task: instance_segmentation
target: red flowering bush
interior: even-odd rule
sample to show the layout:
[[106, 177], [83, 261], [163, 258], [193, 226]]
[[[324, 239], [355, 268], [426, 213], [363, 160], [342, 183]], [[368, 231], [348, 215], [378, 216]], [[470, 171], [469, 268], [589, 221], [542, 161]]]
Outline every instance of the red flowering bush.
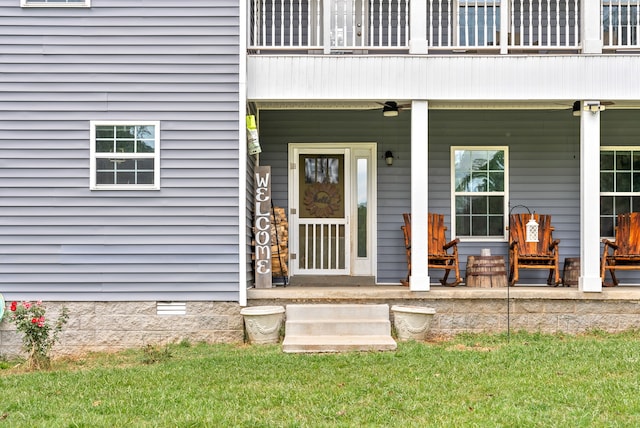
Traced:
[[20, 303], [13, 301], [10, 305], [10, 312], [9, 321], [15, 323], [17, 331], [23, 334], [23, 350], [28, 353], [27, 363], [29, 368], [35, 370], [49, 367], [50, 363], [49, 352], [54, 344], [58, 341], [58, 336], [64, 325], [68, 320], [68, 312], [66, 307], [63, 307], [60, 315], [57, 321], [52, 326], [46, 316], [46, 310], [41, 301], [33, 302], [25, 301]]

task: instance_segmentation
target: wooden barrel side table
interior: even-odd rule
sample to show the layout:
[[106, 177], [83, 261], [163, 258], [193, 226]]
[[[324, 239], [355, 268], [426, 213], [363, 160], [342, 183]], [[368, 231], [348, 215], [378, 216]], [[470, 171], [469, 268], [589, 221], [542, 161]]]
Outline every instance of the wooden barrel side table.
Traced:
[[562, 277], [562, 282], [563, 286], [568, 287], [578, 287], [578, 280], [580, 273], [580, 258], [565, 258]]
[[468, 256], [466, 270], [466, 285], [470, 287], [494, 288], [507, 286], [507, 275], [504, 257], [500, 256]]

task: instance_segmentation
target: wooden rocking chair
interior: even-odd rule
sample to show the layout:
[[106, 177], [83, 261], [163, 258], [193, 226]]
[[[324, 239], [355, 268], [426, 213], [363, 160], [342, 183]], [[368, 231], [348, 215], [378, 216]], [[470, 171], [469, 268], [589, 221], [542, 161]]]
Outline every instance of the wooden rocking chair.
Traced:
[[[617, 225], [615, 229], [615, 243], [605, 239], [601, 240], [604, 244], [603, 255], [601, 259], [601, 277], [603, 286], [616, 286], [620, 283], [614, 272], [616, 269], [621, 270], [640, 270], [640, 213], [634, 211], [633, 213], [619, 214], [617, 217]], [[606, 270], [609, 270], [613, 283], [605, 283], [605, 276]], [[613, 250], [610, 255], [609, 249]]]
[[554, 229], [551, 225], [551, 215], [533, 214], [534, 218], [539, 225], [538, 242], [526, 242], [527, 224], [531, 219], [531, 214], [510, 214], [509, 241], [509, 285], [514, 285], [519, 279], [519, 269], [549, 269], [549, 274], [546, 284], [556, 286], [561, 282], [559, 270], [559, 240], [553, 240], [552, 233]]
[[[455, 286], [461, 283], [459, 271], [458, 252], [457, 245], [460, 241], [457, 238], [447, 243], [445, 233], [447, 229], [444, 225], [444, 215], [440, 214], [428, 213], [428, 233], [429, 237], [428, 254], [428, 268], [445, 269], [444, 277], [440, 281], [441, 285]], [[406, 280], [400, 280], [405, 285], [409, 285], [409, 281], [411, 273], [411, 215], [408, 213], [403, 213], [404, 225], [400, 227], [404, 231], [404, 236], [408, 269], [408, 274]], [[451, 269], [455, 274], [455, 280], [450, 283], [446, 283]]]

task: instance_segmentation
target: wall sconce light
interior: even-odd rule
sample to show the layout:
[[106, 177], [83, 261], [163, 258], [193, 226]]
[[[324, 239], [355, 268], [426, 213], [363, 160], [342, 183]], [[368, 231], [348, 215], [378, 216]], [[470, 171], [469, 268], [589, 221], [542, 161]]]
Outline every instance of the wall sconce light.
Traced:
[[576, 101], [573, 103], [572, 112], [573, 116], [578, 117], [581, 115], [580, 101]]
[[385, 161], [388, 166], [391, 166], [393, 163], [393, 153], [390, 151], [386, 151], [385, 154]]

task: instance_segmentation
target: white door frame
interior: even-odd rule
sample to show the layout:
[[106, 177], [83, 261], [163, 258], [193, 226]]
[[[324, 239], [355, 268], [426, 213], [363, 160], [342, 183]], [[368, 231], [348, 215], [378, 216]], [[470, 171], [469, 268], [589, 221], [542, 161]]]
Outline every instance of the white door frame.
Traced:
[[[289, 245], [290, 275], [303, 274], [326, 274], [360, 276], [376, 276], [377, 254], [377, 232], [376, 228], [377, 210], [377, 172], [377, 143], [347, 143], [290, 143], [288, 151], [289, 169], [288, 178], [289, 236]], [[300, 154], [333, 154], [344, 154], [345, 200], [345, 207], [348, 226], [346, 230], [349, 255], [345, 259], [345, 269], [341, 272], [311, 272], [300, 269], [298, 255], [299, 247], [298, 224], [299, 190], [298, 186], [299, 168], [297, 164]], [[358, 257], [358, 222], [358, 195], [366, 194], [367, 206], [366, 251], [366, 257]], [[361, 171], [361, 177], [358, 181], [357, 172], [359, 166], [366, 165], [366, 171]], [[358, 191], [358, 183], [367, 189]]]

